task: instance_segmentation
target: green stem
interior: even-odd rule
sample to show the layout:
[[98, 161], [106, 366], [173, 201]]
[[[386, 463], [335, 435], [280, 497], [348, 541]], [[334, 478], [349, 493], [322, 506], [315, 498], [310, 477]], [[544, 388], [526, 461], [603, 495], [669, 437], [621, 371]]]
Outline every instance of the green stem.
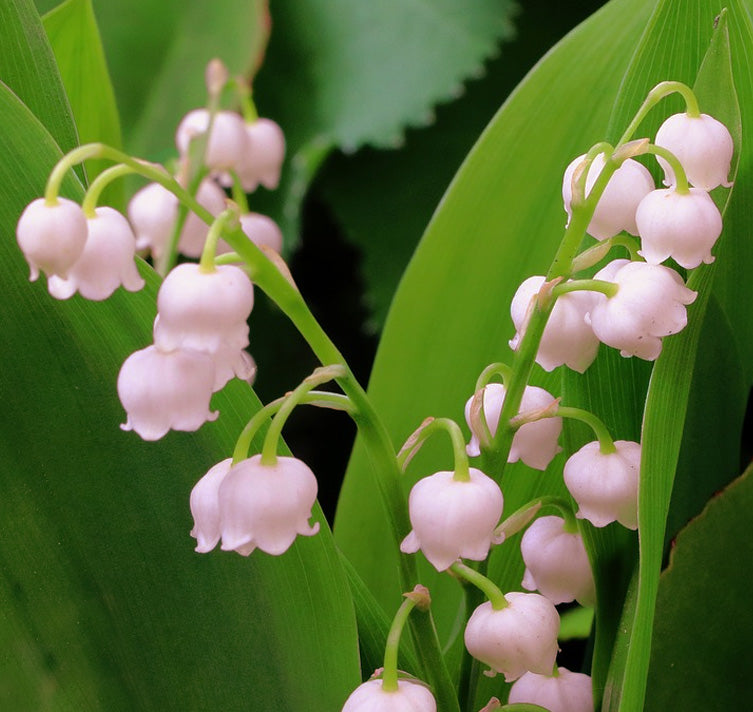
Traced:
[[401, 635], [405, 624], [411, 611], [420, 603], [423, 596], [425, 608], [429, 607], [430, 601], [427, 590], [421, 586], [416, 586], [411, 594], [404, 594], [405, 599], [399, 608], [394, 618], [388, 634], [385, 649], [382, 678], [382, 686], [385, 691], [398, 691], [398, 654]]
[[87, 218], [91, 218], [97, 215], [95, 211], [99, 201], [102, 192], [110, 183], [119, 178], [136, 172], [132, 166], [120, 164], [111, 167], [103, 171], [93, 180], [88, 189], [82, 203], [82, 210]]
[[563, 417], [577, 420], [586, 424], [592, 429], [598, 440], [600, 445], [600, 452], [603, 454], [610, 454], [616, 452], [616, 448], [613, 439], [606, 426], [599, 418], [589, 411], [580, 408], [560, 406], [553, 414], [553, 417]]
[[565, 530], [571, 533], [578, 531], [577, 522], [570, 502], [559, 496], [545, 495], [531, 500], [505, 519], [495, 530], [495, 538], [504, 533], [504, 540], [508, 539], [524, 529], [537, 515], [545, 507], [554, 507], [560, 512], [565, 522]]
[[673, 171], [675, 178], [675, 185], [674, 189], [677, 194], [685, 195], [689, 193], [689, 185], [686, 173], [681, 163], [674, 153], [663, 147], [652, 144], [649, 144], [645, 152], [651, 154], [661, 157], [669, 164]]
[[215, 271], [215, 258], [218, 241], [224, 229], [234, 221], [237, 221], [237, 214], [234, 208], [228, 208], [219, 215], [212, 223], [206, 237], [205, 243], [199, 263], [199, 271], [209, 273]]
[[509, 604], [501, 590], [488, 578], [479, 572], [466, 565], [458, 562], [451, 565], [449, 570], [459, 577], [467, 581], [483, 592], [491, 603], [494, 610], [501, 610], [507, 607]]
[[504, 385], [511, 376], [512, 370], [509, 365], [502, 362], [496, 362], [487, 366], [480, 374], [476, 382], [474, 392], [477, 392], [490, 383], [495, 376], [500, 376]]
[[616, 295], [619, 289], [617, 284], [605, 280], [585, 279], [580, 280], [570, 280], [566, 282], [560, 283], [553, 288], [553, 295], [555, 298], [570, 292], [583, 291], [592, 291], [601, 293], [610, 298]]
[[455, 421], [448, 418], [427, 419], [407, 440], [406, 443], [397, 456], [397, 463], [403, 471], [408, 463], [428, 439], [438, 430], [443, 430], [448, 433], [451, 440], [454, 456], [454, 479], [460, 481], [470, 481], [468, 458], [465, 447], [465, 443], [462, 431]]

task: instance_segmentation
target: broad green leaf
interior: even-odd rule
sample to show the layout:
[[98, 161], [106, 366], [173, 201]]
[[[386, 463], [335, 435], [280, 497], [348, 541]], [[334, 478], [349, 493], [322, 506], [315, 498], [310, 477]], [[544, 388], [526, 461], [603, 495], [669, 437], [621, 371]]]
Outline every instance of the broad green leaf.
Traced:
[[[114, 391], [118, 368], [129, 353], [150, 343], [158, 278], [142, 264], [149, 286], [139, 294], [118, 293], [103, 303], [90, 303], [76, 297], [62, 303], [47, 295], [43, 279], [29, 285], [28, 270], [12, 235], [22, 207], [41, 193], [49, 168], [61, 154], [52, 137], [13, 93], [0, 86], [0, 256], [3, 268], [0, 326], [3, 336], [0, 388], [3, 404], [0, 445], [3, 493], [0, 592], [0, 640], [7, 655], [0, 656], [0, 708], [28, 712], [54, 710], [305, 709], [338, 709], [360, 679], [354, 610], [346, 577], [324, 520], [318, 536], [302, 539], [280, 558], [256, 552], [247, 559], [218, 551], [200, 556], [193, 549], [188, 498], [192, 486], [211, 465], [228, 456], [238, 432], [259, 403], [246, 385], [235, 381], [214, 398], [222, 417], [194, 434], [173, 433], [153, 444], [118, 429], [125, 418]], [[67, 192], [76, 199], [82, 197], [82, 187], [71, 180]]]
[[[650, 11], [644, 3], [620, 1], [611, 3], [564, 39], [529, 75], [508, 100], [482, 136], [451, 185], [409, 265], [390, 311], [369, 389], [377, 409], [382, 413], [398, 446], [426, 415], [449, 416], [461, 421], [465, 400], [471, 395], [477, 375], [488, 363], [509, 357], [507, 341], [514, 334], [508, 311], [511, 297], [523, 278], [545, 270], [562, 235], [565, 220], [560, 197], [562, 174], [569, 160], [603, 136], [620, 81]], [[380, 602], [390, 612], [399, 604], [399, 592], [385, 581], [381, 572], [393, 570], [396, 555], [394, 541], [384, 524], [386, 518], [371, 480], [363, 449], [358, 443], [346, 477], [336, 521], [336, 539]], [[560, 459], [546, 475], [512, 467], [503, 484], [507, 513], [544, 490], [556, 490], [563, 485], [556, 472]], [[523, 568], [515, 543], [500, 547], [492, 563], [495, 580], [508, 590], [519, 589]], [[457, 614], [457, 593], [432, 590], [434, 577], [423, 581], [432, 591], [440, 630], [448, 635]], [[417, 456], [406, 484], [449, 465], [448, 448], [436, 448]], [[501, 683], [484, 683], [479, 692], [477, 708], [489, 701], [488, 688], [504, 693]], [[557, 374], [545, 377], [538, 370], [535, 382], [559, 392]]]
[[57, 66], [39, 17], [32, 0], [6, 0], [0, 4], [0, 78], [29, 108], [49, 131], [62, 150], [67, 151], [78, 145], [77, 133]]
[[[43, 24], [53, 50], [75, 121], [80, 143], [101, 142], [117, 148], [121, 147], [119, 116], [95, 17], [90, 0], [67, 0], [43, 17]], [[119, 208], [123, 207], [123, 182], [119, 181], [109, 187], [104, 202]], [[88, 161], [87, 174], [90, 181], [108, 165], [102, 161]]]
[[747, 681], [752, 660], [750, 642], [753, 632], [753, 610], [750, 605], [750, 582], [753, 578], [753, 541], [750, 536], [750, 514], [753, 507], [753, 478], [750, 467], [740, 478], [710, 500], [705, 510], [680, 533], [672, 550], [669, 567], [663, 572], [660, 580], [651, 664], [645, 711], [650, 712], [671, 709], [743, 710], [753, 708], [753, 690]]

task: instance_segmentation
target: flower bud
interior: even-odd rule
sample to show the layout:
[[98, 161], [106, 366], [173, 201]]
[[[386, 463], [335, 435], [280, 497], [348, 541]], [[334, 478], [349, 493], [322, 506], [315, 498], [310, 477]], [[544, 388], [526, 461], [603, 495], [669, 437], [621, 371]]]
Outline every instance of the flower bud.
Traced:
[[581, 673], [574, 673], [563, 667], [559, 667], [556, 676], [549, 674], [539, 674], [528, 672], [518, 679], [511, 687], [508, 699], [508, 704], [520, 703], [535, 704], [540, 706], [551, 712], [594, 712], [594, 707], [591, 676]]
[[232, 467], [219, 485], [218, 495], [222, 550], [233, 550], [247, 557], [256, 547], [272, 555], [281, 555], [291, 546], [297, 535], [312, 536], [318, 532], [319, 524], [310, 525], [308, 521], [317, 495], [317, 480], [312, 471], [301, 461], [292, 457], [278, 457], [274, 465], [261, 464], [261, 455], [254, 455]]
[[684, 268], [691, 269], [703, 263], [710, 264], [715, 260], [710, 251], [722, 232], [722, 217], [717, 207], [707, 192], [698, 188], [691, 188], [688, 194], [677, 193], [673, 188], [653, 191], [644, 198], [638, 207], [636, 218], [643, 248], [638, 252], [651, 264], [659, 264], [671, 257]]
[[156, 440], [162, 437], [170, 430], [195, 431], [205, 422], [215, 420], [219, 413], [208, 410], [215, 374], [215, 368], [212, 359], [204, 353], [188, 350], [164, 351], [153, 345], [132, 354], [127, 358], [120, 370], [117, 383], [118, 395], [127, 414], [127, 422], [120, 427], [124, 430], [133, 430], [145, 440]]
[[585, 445], [568, 459], [564, 467], [563, 475], [565, 484], [580, 508], [577, 517], [586, 519], [597, 527], [603, 527], [617, 520], [627, 528], [635, 530], [638, 526], [637, 509], [641, 453], [641, 444], [630, 441], [615, 441], [616, 453], [601, 453], [599, 442], [595, 441]]
[[[545, 328], [536, 357], [536, 362], [548, 372], [564, 364], [582, 374], [597, 356], [599, 341], [584, 318], [594, 304], [595, 296], [593, 292], [585, 291], [578, 291], [564, 294], [558, 297]], [[526, 328], [532, 303], [545, 281], [544, 276], [534, 276], [525, 280], [518, 289], [511, 303], [511, 316], [516, 329], [516, 335], [510, 343], [511, 348], [515, 350]]]
[[455, 480], [453, 472], [443, 471], [422, 479], [412, 488], [409, 498], [409, 511], [412, 530], [403, 541], [400, 548], [405, 553], [414, 553], [421, 549], [428, 560], [439, 571], [447, 570], [460, 557], [480, 561], [485, 559], [491, 546], [494, 530], [500, 519], [503, 508], [503, 495], [498, 485], [478, 469], [469, 468], [470, 481]]
[[[515, 434], [507, 461], [511, 463], [521, 460], [530, 467], [544, 471], [560, 449], [557, 443], [562, 427], [562, 420], [558, 417], [550, 417], [522, 425]], [[497, 429], [506, 391], [502, 384], [491, 383], [484, 387], [484, 412], [489, 430], [493, 436]], [[556, 399], [544, 389], [534, 386], [526, 386], [521, 402], [519, 413], [542, 410], [553, 405]], [[471, 419], [471, 407], [474, 396], [467, 401], [465, 408], [465, 416], [472, 434], [471, 439], [466, 449], [469, 456], [474, 457], [480, 454], [479, 438], [480, 434]]]
[[398, 689], [394, 691], [383, 690], [382, 679], [372, 679], [362, 684], [353, 691], [346, 701], [341, 712], [436, 712], [436, 702], [430, 690], [421, 683], [403, 679], [398, 680]]
[[545, 516], [534, 521], [522, 537], [521, 544], [521, 552], [526, 568], [522, 584], [526, 590], [537, 590], [556, 605], [576, 599], [585, 607], [595, 604], [595, 586], [590, 564], [581, 535], [577, 532], [566, 532], [564, 528], [565, 522], [560, 516]]
[[504, 674], [506, 682], [510, 682], [519, 678], [527, 671], [548, 674], [553, 670], [558, 649], [557, 640], [560, 623], [559, 615], [553, 603], [541, 595], [512, 592], [505, 595], [508, 605], [504, 609], [494, 610], [490, 601], [481, 604], [473, 613], [467, 624], [464, 636], [466, 648], [473, 657], [490, 666], [492, 671]]
[[67, 299], [77, 291], [86, 299], [98, 301], [106, 299], [121, 285], [128, 291], [139, 291], [145, 284], [138, 271], [134, 260], [135, 250], [135, 238], [128, 222], [120, 213], [109, 207], [100, 207], [95, 210], [96, 216], [87, 219], [88, 236], [83, 252], [70, 269], [67, 279], [53, 275], [48, 279], [48, 288], [51, 295], [59, 299]]
[[[641, 164], [633, 159], [627, 159], [613, 174], [600, 198], [586, 232], [598, 240], [602, 240], [613, 237], [624, 230], [634, 235], [638, 234], [635, 215], [638, 204], [655, 187], [650, 172]], [[585, 159], [585, 154], [573, 160], [568, 166], [564, 175], [562, 192], [565, 210], [570, 218], [572, 214], [571, 206], [572, 196], [572, 179], [577, 167]], [[586, 198], [605, 165], [605, 157], [602, 152], [596, 156], [590, 165], [586, 181]]]
[[65, 278], [73, 265], [83, 252], [87, 237], [87, 223], [80, 205], [70, 200], [58, 197], [55, 204], [50, 205], [42, 198], [32, 201], [25, 209], [19, 219], [16, 232], [17, 241], [30, 267], [30, 281], [36, 281], [40, 269], [48, 275], [56, 275]]
[[609, 298], [599, 293], [594, 306], [586, 318], [597, 337], [604, 343], [620, 350], [621, 355], [626, 357], [635, 355], [646, 360], [655, 360], [659, 355], [662, 347], [661, 338], [681, 331], [687, 324], [686, 306], [695, 300], [697, 293], [687, 288], [678, 273], [664, 266], [618, 260], [616, 265], [612, 263], [596, 274], [595, 279], [611, 281], [620, 287], [615, 295]]
[[[709, 192], [720, 185], [730, 187], [728, 179], [734, 148], [732, 137], [726, 127], [720, 122], [705, 114], [693, 118], [686, 113], [679, 113], [667, 118], [656, 133], [655, 144], [669, 150], [677, 157], [686, 173], [689, 183], [699, 189]], [[674, 186], [676, 181], [673, 169], [662, 157], [656, 157], [665, 172], [665, 185]]]

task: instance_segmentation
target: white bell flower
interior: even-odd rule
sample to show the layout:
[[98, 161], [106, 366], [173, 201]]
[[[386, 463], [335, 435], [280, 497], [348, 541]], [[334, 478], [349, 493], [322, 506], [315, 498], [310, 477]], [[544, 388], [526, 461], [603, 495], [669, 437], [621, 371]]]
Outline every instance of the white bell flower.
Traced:
[[[244, 121], [238, 113], [227, 111], [217, 111], [213, 118], [211, 134], [208, 140], [204, 160], [205, 165], [212, 171], [225, 171], [237, 168], [241, 158], [248, 150], [248, 138]], [[175, 138], [176, 146], [182, 157], [187, 156], [191, 140], [206, 132], [209, 126], [210, 114], [206, 109], [197, 109], [191, 111], [183, 117], [177, 129]]]
[[558, 647], [557, 640], [560, 624], [559, 614], [551, 601], [543, 596], [530, 593], [512, 592], [504, 595], [509, 605], [503, 609], [495, 610], [489, 601], [482, 604], [473, 612], [466, 626], [464, 637], [466, 648], [473, 657], [490, 666], [492, 673], [503, 673], [507, 682], [515, 680], [528, 671], [549, 675], [554, 668]]
[[[562, 429], [562, 419], [558, 417], [550, 417], [522, 425], [515, 433], [508, 458], [509, 464], [521, 460], [528, 466], [542, 471], [546, 469], [554, 457], [562, 449], [558, 446], [557, 441]], [[490, 433], [493, 437], [498, 427], [500, 414], [504, 401], [506, 390], [502, 384], [490, 383], [484, 388], [484, 412]], [[519, 413], [541, 410], [554, 404], [554, 397], [544, 389], [534, 386], [526, 386], [521, 402]], [[465, 418], [473, 435], [466, 449], [469, 456], [474, 457], [480, 454], [479, 436], [471, 420], [471, 407], [473, 396], [467, 402], [465, 408]]]
[[67, 278], [52, 275], [48, 281], [48, 288], [51, 295], [59, 299], [67, 299], [77, 291], [86, 299], [98, 301], [106, 299], [121, 285], [128, 291], [140, 291], [145, 283], [138, 271], [134, 260], [135, 250], [135, 238], [128, 222], [119, 212], [109, 207], [104, 206], [95, 209], [96, 216], [87, 219], [88, 236], [83, 252], [70, 269]]
[[205, 422], [215, 420], [219, 413], [210, 411], [209, 407], [215, 375], [215, 364], [208, 355], [196, 351], [186, 350], [165, 351], [153, 345], [129, 355], [120, 370], [117, 383], [118, 395], [127, 414], [127, 422], [120, 427], [124, 430], [133, 430], [145, 440], [156, 440], [162, 437], [170, 430], [195, 431]]
[[136, 239], [136, 250], [149, 249], [155, 258], [159, 258], [163, 254], [177, 218], [178, 200], [176, 196], [158, 183], [150, 183], [135, 193], [129, 202], [128, 209], [128, 217], [133, 229]]
[[[208, 224], [191, 211], [187, 217], [180, 235], [178, 247], [180, 253], [192, 258], [199, 258], [202, 254], [209, 228]], [[199, 186], [195, 199], [214, 217], [218, 216], [226, 207], [226, 196], [223, 190], [211, 179], [207, 178], [203, 180]]]
[[240, 221], [241, 227], [244, 233], [259, 247], [265, 246], [273, 250], [278, 253], [282, 251], [283, 237], [282, 232], [274, 220], [264, 215], [257, 213], [251, 212], [241, 216]]
[[30, 267], [30, 281], [34, 281], [38, 278], [40, 269], [49, 276], [56, 275], [65, 278], [73, 265], [83, 252], [87, 239], [87, 222], [80, 205], [65, 198], [58, 197], [55, 204], [48, 205], [44, 198], [34, 200], [25, 209], [19, 219], [16, 231], [17, 241]]
[[246, 557], [257, 547], [269, 554], [280, 555], [291, 546], [297, 535], [312, 536], [318, 532], [319, 524], [310, 525], [308, 521], [317, 495], [317, 480], [312, 471], [301, 461], [292, 457], [278, 457], [275, 465], [264, 465], [261, 461], [261, 455], [255, 455], [232, 466], [219, 486], [218, 495], [222, 544], [222, 550], [234, 550]]
[[[586, 232], [598, 240], [608, 239], [624, 231], [634, 235], [638, 234], [635, 215], [638, 204], [655, 186], [650, 173], [642, 164], [633, 159], [626, 159], [611, 177], [597, 205]], [[562, 191], [565, 211], [571, 218], [572, 179], [577, 166], [585, 159], [585, 154], [573, 160], [568, 166], [564, 175]], [[605, 157], [603, 153], [596, 156], [590, 166], [586, 181], [586, 198], [605, 165]]]
[[595, 441], [585, 445], [568, 459], [564, 467], [563, 475], [565, 484], [580, 508], [577, 517], [587, 519], [596, 527], [603, 527], [615, 521], [630, 529], [638, 529], [638, 493], [641, 453], [641, 444], [630, 441], [615, 441], [616, 453], [601, 453], [599, 442]]
[[197, 541], [196, 551], [200, 553], [206, 553], [212, 550], [218, 543], [221, 535], [219, 502], [218, 495], [220, 485], [230, 470], [232, 463], [232, 458], [227, 458], [214, 466], [201, 478], [191, 491], [190, 500], [190, 507], [194, 522], [191, 534]]
[[681, 331], [687, 324], [686, 306], [695, 300], [697, 293], [687, 288], [678, 273], [665, 266], [619, 260], [617, 267], [612, 263], [596, 274], [594, 279], [611, 281], [618, 285], [618, 293], [608, 298], [602, 294], [598, 294], [593, 308], [586, 318], [597, 337], [604, 343], [620, 350], [622, 357], [637, 356], [646, 360], [655, 360], [659, 356], [662, 346], [661, 338]]
[[[566, 293], [558, 297], [544, 331], [536, 357], [536, 362], [548, 372], [564, 364], [576, 371], [583, 373], [597, 356], [599, 341], [583, 317], [591, 310], [595, 299], [594, 293], [589, 291], [578, 291]], [[532, 303], [545, 281], [545, 276], [533, 276], [525, 280], [517, 290], [511, 304], [511, 316], [516, 329], [516, 335], [510, 342], [510, 347], [515, 351], [526, 327]]]
[[[657, 132], [654, 143], [669, 150], [677, 157], [685, 171], [690, 184], [705, 191], [710, 191], [721, 185], [727, 187], [731, 186], [728, 177], [734, 150], [733, 140], [727, 128], [719, 121], [705, 114], [693, 118], [685, 113], [679, 113], [667, 118]], [[673, 169], [662, 157], [657, 158], [665, 173], [665, 185], [672, 186], [676, 183]]]
[[381, 679], [372, 679], [362, 684], [353, 691], [344, 704], [341, 712], [436, 712], [436, 702], [430, 690], [422, 684], [408, 680], [402, 679], [398, 680], [398, 689], [394, 691], [384, 690]]
[[594, 712], [594, 706], [591, 676], [581, 673], [574, 673], [563, 667], [559, 667], [556, 676], [549, 674], [539, 674], [528, 672], [518, 679], [511, 687], [508, 699], [508, 704], [521, 703], [536, 704], [552, 712]]
[[246, 125], [246, 132], [248, 140], [247, 148], [237, 169], [238, 174], [243, 188], [246, 192], [253, 192], [259, 184], [270, 190], [277, 188], [285, 153], [285, 140], [284, 135], [279, 125], [270, 119], [260, 118], [255, 121]]
[[544, 516], [535, 520], [525, 532], [521, 541], [521, 554], [526, 567], [522, 583], [523, 588], [533, 591], [537, 590], [555, 604], [570, 602], [576, 599], [585, 607], [595, 604], [595, 586], [592, 571], [582, 537], [578, 532], [568, 532], [564, 530], [565, 520], [557, 516]]
[[660, 264], [670, 257], [685, 269], [693, 269], [703, 263], [710, 264], [715, 260], [710, 251], [722, 232], [722, 216], [708, 193], [698, 188], [690, 188], [688, 193], [677, 193], [674, 188], [652, 191], [643, 199], [638, 207], [636, 218], [643, 248], [638, 252], [651, 264]]
[[154, 327], [155, 344], [165, 350], [180, 348], [191, 349], [209, 354], [214, 360], [216, 367], [214, 390], [220, 390], [234, 374], [245, 379], [250, 375], [248, 358], [243, 351], [248, 345], [249, 328], [247, 323], [253, 304], [253, 285], [243, 270], [233, 265], [218, 265], [210, 272], [204, 271], [197, 263], [183, 263], [175, 268], [165, 277], [157, 296], [158, 315]]
[[409, 498], [409, 512], [412, 529], [400, 545], [402, 553], [414, 553], [421, 549], [428, 560], [438, 571], [447, 570], [459, 557], [480, 561], [487, 557], [495, 528], [499, 522], [503, 508], [503, 495], [498, 485], [477, 468], [469, 468], [470, 481], [455, 480], [453, 472], [443, 471], [419, 480], [412, 489]]

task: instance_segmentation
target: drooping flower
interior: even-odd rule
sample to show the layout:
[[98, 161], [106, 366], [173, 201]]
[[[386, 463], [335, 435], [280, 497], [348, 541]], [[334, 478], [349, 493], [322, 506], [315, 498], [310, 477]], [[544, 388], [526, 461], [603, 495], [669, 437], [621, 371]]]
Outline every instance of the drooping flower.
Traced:
[[59, 299], [67, 299], [77, 291], [85, 298], [97, 301], [107, 299], [121, 284], [127, 291], [139, 291], [145, 284], [138, 271], [134, 260], [135, 250], [135, 239], [129, 223], [118, 211], [105, 206], [96, 208], [94, 217], [87, 219], [88, 236], [83, 252], [69, 270], [67, 278], [52, 275], [48, 280], [48, 288], [51, 295]]
[[205, 422], [215, 420], [219, 413], [210, 411], [209, 407], [215, 375], [214, 361], [207, 354], [196, 351], [179, 349], [166, 351], [152, 345], [130, 355], [123, 364], [119, 373], [117, 384], [118, 395], [127, 414], [127, 422], [120, 427], [125, 430], [133, 430], [145, 440], [158, 440], [170, 430], [195, 431]]
[[651, 264], [660, 264], [670, 257], [684, 268], [691, 269], [703, 263], [710, 264], [715, 260], [710, 251], [722, 232], [722, 217], [717, 207], [707, 192], [698, 188], [691, 188], [687, 194], [678, 193], [672, 189], [653, 191], [646, 196], [638, 207], [636, 218], [643, 248], [638, 252]]
[[58, 197], [54, 204], [48, 204], [44, 198], [32, 201], [25, 209], [19, 219], [16, 231], [17, 241], [30, 267], [30, 280], [34, 281], [38, 278], [40, 269], [49, 276], [56, 275], [65, 278], [73, 265], [83, 252], [87, 239], [87, 223], [80, 205], [65, 198]]
[[555, 604], [577, 600], [584, 606], [594, 605], [595, 599], [595, 586], [590, 564], [581, 535], [577, 532], [568, 532], [564, 530], [565, 520], [557, 516], [545, 516], [534, 520], [521, 539], [521, 552], [526, 568], [522, 585], [527, 590], [537, 590]]
[[248, 139], [247, 149], [238, 168], [238, 173], [244, 190], [251, 193], [260, 184], [271, 191], [279, 185], [281, 169], [285, 153], [285, 140], [284, 135], [279, 125], [270, 119], [260, 118], [255, 121], [246, 125], [246, 131]]
[[165, 249], [177, 218], [178, 200], [175, 195], [158, 183], [150, 183], [135, 193], [129, 202], [128, 209], [128, 216], [136, 238], [136, 248], [140, 250], [149, 249], [155, 258], [160, 258]]
[[312, 536], [318, 532], [320, 524], [309, 525], [318, 488], [315, 474], [301, 461], [292, 457], [278, 457], [274, 465], [266, 465], [261, 462], [261, 455], [255, 455], [232, 466], [219, 485], [218, 495], [222, 550], [233, 550], [247, 557], [256, 547], [272, 555], [281, 555], [291, 546], [297, 535]]
[[[217, 111], [213, 117], [211, 133], [208, 139], [204, 159], [205, 164], [211, 171], [221, 171], [234, 170], [239, 166], [241, 158], [248, 150], [248, 138], [244, 121], [238, 113], [227, 111]], [[210, 113], [205, 109], [197, 109], [191, 111], [183, 117], [176, 131], [175, 142], [182, 157], [187, 155], [191, 141], [209, 129]]]
[[618, 285], [618, 292], [610, 298], [598, 293], [595, 304], [587, 318], [596, 336], [604, 343], [620, 350], [621, 355], [626, 357], [635, 355], [646, 360], [655, 360], [661, 352], [661, 338], [681, 331], [687, 324], [686, 306], [695, 300], [697, 293], [687, 288], [678, 273], [664, 266], [617, 259], [595, 275], [595, 279], [611, 281]]
[[489, 600], [482, 604], [473, 612], [467, 624], [464, 636], [466, 648], [473, 657], [490, 666], [491, 671], [504, 674], [506, 682], [510, 682], [519, 678], [527, 671], [548, 674], [553, 670], [558, 649], [557, 640], [560, 623], [559, 614], [550, 600], [539, 594], [512, 592], [504, 595], [509, 605], [496, 611]]
[[230, 470], [232, 463], [232, 458], [228, 458], [213, 466], [199, 481], [192, 490], [190, 497], [190, 507], [194, 521], [194, 526], [190, 535], [197, 539], [196, 551], [200, 553], [210, 552], [218, 543], [221, 535], [219, 502], [218, 495], [220, 485]]
[[[558, 297], [545, 328], [536, 357], [536, 362], [548, 372], [564, 364], [582, 374], [597, 356], [599, 341], [583, 317], [592, 309], [595, 297], [594, 293], [589, 291], [578, 291], [564, 294]], [[525, 280], [518, 289], [511, 303], [511, 316], [516, 329], [516, 335], [510, 343], [511, 348], [515, 350], [526, 327], [532, 302], [546, 281], [544, 276], [534, 276]]]
[[244, 233], [259, 247], [265, 246], [273, 250], [278, 253], [282, 251], [283, 237], [282, 232], [275, 222], [270, 218], [259, 213], [252, 213], [243, 214], [240, 218], [241, 227]]
[[[641, 164], [633, 159], [626, 159], [611, 177], [597, 205], [586, 232], [598, 240], [602, 240], [613, 237], [624, 230], [634, 235], [638, 234], [635, 218], [637, 206], [644, 197], [655, 188], [650, 172]], [[581, 155], [569, 164], [564, 175], [562, 192], [565, 210], [570, 218], [572, 213], [571, 207], [572, 195], [572, 180], [576, 169], [586, 156]], [[605, 165], [605, 157], [603, 153], [596, 156], [590, 165], [586, 181], [586, 198]]]
[[528, 672], [518, 679], [511, 687], [508, 700], [508, 704], [519, 703], [536, 704], [552, 712], [593, 712], [594, 708], [592, 685], [591, 677], [582, 673], [574, 673], [563, 667], [558, 667], [556, 675]]
[[[544, 471], [560, 449], [557, 443], [562, 427], [562, 420], [558, 417], [549, 417], [522, 425], [515, 433], [507, 462], [513, 463], [522, 460], [527, 466]], [[490, 433], [494, 435], [497, 429], [506, 391], [502, 384], [491, 383], [484, 387], [484, 412]], [[555, 401], [554, 397], [544, 389], [534, 386], [526, 386], [521, 402], [519, 412], [523, 413], [542, 410], [553, 405]], [[473, 396], [467, 402], [465, 408], [465, 416], [472, 434], [467, 450], [469, 456], [474, 457], [480, 454], [479, 435], [471, 417], [471, 408], [473, 401]]]
[[[180, 235], [178, 248], [180, 252], [188, 257], [197, 258], [201, 256], [209, 229], [208, 225], [194, 213], [190, 212], [186, 220]], [[195, 199], [212, 215], [216, 217], [226, 208], [226, 196], [222, 189], [212, 180], [207, 178], [200, 183]]]
[[247, 323], [253, 304], [253, 286], [243, 270], [233, 265], [220, 265], [206, 272], [198, 264], [184, 263], [176, 267], [167, 275], [160, 288], [157, 299], [158, 315], [154, 329], [155, 343], [165, 350], [180, 348], [204, 352], [212, 357], [216, 366], [214, 390], [220, 390], [234, 374], [246, 379], [250, 374], [249, 359], [244, 350], [248, 345], [249, 328]]
[[503, 509], [503, 495], [498, 485], [477, 468], [469, 468], [470, 481], [456, 480], [453, 472], [443, 471], [419, 480], [412, 489], [409, 498], [409, 511], [412, 530], [403, 541], [400, 548], [405, 553], [414, 553], [420, 549], [432, 565], [439, 571], [447, 570], [458, 558], [466, 558], [478, 561], [485, 559], [492, 542], [494, 529], [498, 523]]
[[418, 682], [402, 679], [398, 680], [398, 689], [394, 691], [384, 690], [381, 679], [372, 679], [362, 684], [353, 691], [346, 701], [341, 712], [436, 712], [436, 701], [428, 688]]
[[[667, 118], [656, 133], [655, 144], [669, 150], [677, 157], [685, 171], [690, 184], [705, 191], [710, 191], [721, 185], [729, 187], [728, 177], [734, 149], [733, 140], [727, 128], [713, 117], [703, 114], [694, 118], [685, 113], [678, 113]], [[675, 185], [674, 169], [661, 157], [657, 158], [665, 173], [665, 185]]]
[[603, 527], [615, 521], [630, 529], [637, 529], [638, 523], [637, 508], [641, 453], [641, 444], [630, 441], [615, 441], [616, 453], [601, 453], [599, 442], [595, 441], [585, 445], [568, 459], [564, 467], [563, 475], [565, 484], [579, 507], [578, 517], [588, 519], [595, 527]]

